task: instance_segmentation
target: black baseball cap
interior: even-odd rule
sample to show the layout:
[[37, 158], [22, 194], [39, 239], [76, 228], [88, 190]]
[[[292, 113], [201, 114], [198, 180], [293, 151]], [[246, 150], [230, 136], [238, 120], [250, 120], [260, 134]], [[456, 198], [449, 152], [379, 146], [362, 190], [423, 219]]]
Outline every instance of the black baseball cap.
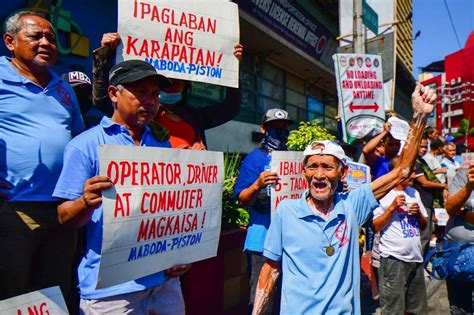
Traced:
[[64, 81], [68, 82], [72, 87], [75, 87], [81, 85], [86, 85], [91, 86], [91, 81], [89, 77], [84, 73], [79, 71], [70, 71], [72, 72], [64, 73], [60, 76]]
[[110, 71], [109, 76], [109, 81], [110, 85], [116, 85], [130, 83], [135, 82], [142, 79], [150, 76], [154, 76], [156, 77], [161, 88], [166, 88], [172, 85], [170, 80], [166, 77], [162, 75], [157, 73], [156, 69], [150, 64], [144, 61], [140, 60], [128, 60], [119, 63], [113, 66]]

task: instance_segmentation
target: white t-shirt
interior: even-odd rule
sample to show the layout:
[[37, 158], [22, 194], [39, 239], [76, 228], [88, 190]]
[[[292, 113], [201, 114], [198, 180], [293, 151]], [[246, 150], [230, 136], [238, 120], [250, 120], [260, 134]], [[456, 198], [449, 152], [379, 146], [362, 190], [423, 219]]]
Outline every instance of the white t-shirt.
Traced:
[[[419, 222], [415, 215], [408, 215], [408, 207], [405, 205], [395, 210], [386, 226], [380, 232], [380, 239], [379, 250], [382, 257], [392, 256], [400, 260], [407, 262], [423, 262], [422, 248], [421, 244]], [[418, 203], [421, 213], [424, 217], [428, 217], [427, 212], [422, 203], [419, 193], [413, 187], [407, 187], [402, 191], [392, 190], [384, 197], [379, 201], [381, 206], [374, 210], [374, 219], [383, 214], [384, 212], [398, 195], [405, 195], [406, 204], [414, 203]]]

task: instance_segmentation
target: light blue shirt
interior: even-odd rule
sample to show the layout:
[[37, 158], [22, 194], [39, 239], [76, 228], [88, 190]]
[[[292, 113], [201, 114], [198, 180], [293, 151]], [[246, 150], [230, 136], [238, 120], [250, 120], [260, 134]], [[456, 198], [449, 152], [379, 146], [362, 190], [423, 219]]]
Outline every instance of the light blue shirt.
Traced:
[[[131, 146], [135, 144], [127, 129], [104, 116], [99, 125], [88, 130], [72, 140], [66, 147], [64, 154], [64, 166], [54, 192], [54, 196], [62, 199], [73, 200], [81, 196], [83, 192], [83, 186], [86, 180], [99, 174], [98, 146], [104, 144], [127, 145]], [[78, 269], [79, 285], [82, 299], [96, 299], [144, 290], [162, 284], [166, 278], [163, 271], [132, 281], [102, 289], [95, 290], [98, 278], [98, 274], [101, 255], [101, 250], [103, 227], [103, 210], [101, 206], [93, 212], [92, 217], [86, 227], [86, 235], [87, 239], [85, 255], [82, 259]], [[152, 147], [170, 147], [169, 141], [161, 142], [155, 138], [150, 128], [145, 126], [140, 145]]]
[[62, 168], [62, 161], [64, 148], [71, 138], [83, 130], [84, 126], [77, 100], [70, 86], [63, 81], [54, 72], [49, 71], [51, 79], [45, 88], [41, 87], [19, 74], [13, 67], [9, 59], [5, 57], [0, 57], [0, 180], [9, 182], [13, 186], [12, 190], [1, 189], [1, 191], [11, 196], [10, 201], [53, 201], [52, 193]]
[[[335, 206], [327, 221], [314, 213], [308, 204], [306, 198], [308, 192], [304, 193], [301, 199], [293, 200], [286, 199], [280, 203], [270, 225], [264, 245], [264, 255], [269, 259], [282, 262], [282, 272], [283, 278], [281, 304], [281, 314], [360, 314], [360, 270], [358, 237], [359, 233], [358, 228], [365, 222], [369, 215], [378, 204], [368, 183], [349, 193], [336, 193], [335, 198]], [[329, 256], [325, 253], [329, 243], [333, 246], [335, 251], [333, 256]]]

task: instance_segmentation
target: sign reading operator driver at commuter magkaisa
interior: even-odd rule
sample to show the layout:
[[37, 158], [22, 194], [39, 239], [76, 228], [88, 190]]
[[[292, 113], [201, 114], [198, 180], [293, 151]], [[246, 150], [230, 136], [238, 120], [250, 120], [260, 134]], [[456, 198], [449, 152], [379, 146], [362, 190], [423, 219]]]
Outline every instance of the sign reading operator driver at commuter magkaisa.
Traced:
[[184, 264], [216, 256], [220, 232], [222, 207], [223, 165], [223, 152], [184, 150], [177, 150], [158, 148], [106, 145], [99, 148], [100, 164], [100, 174], [108, 176], [115, 186], [103, 192], [103, 234], [100, 269], [97, 288], [102, 288], [140, 278], [180, 264]]

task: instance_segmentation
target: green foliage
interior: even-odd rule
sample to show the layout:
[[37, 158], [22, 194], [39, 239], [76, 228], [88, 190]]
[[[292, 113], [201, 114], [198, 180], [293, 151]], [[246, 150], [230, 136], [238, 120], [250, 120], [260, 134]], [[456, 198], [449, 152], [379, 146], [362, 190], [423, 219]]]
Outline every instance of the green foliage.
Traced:
[[289, 149], [293, 151], [302, 151], [312, 142], [318, 140], [335, 140], [335, 136], [328, 132], [327, 129], [321, 126], [316, 122], [300, 122], [298, 129], [292, 130], [288, 138], [287, 144]]
[[232, 227], [247, 226], [249, 222], [249, 214], [247, 209], [239, 206], [238, 201], [233, 198], [233, 191], [238, 175], [241, 158], [239, 154], [226, 152], [224, 156], [224, 180], [223, 189], [222, 212], [222, 223], [223, 227]]
[[465, 135], [465, 133], [469, 128], [470, 121], [467, 119], [465, 118], [461, 120], [459, 126], [460, 126], [459, 128], [460, 132], [464, 133]]
[[474, 135], [474, 128], [469, 128], [470, 126], [470, 120], [465, 118], [461, 120], [459, 124], [459, 127], [456, 133], [453, 134], [454, 138], [457, 139], [465, 137], [468, 135]]

